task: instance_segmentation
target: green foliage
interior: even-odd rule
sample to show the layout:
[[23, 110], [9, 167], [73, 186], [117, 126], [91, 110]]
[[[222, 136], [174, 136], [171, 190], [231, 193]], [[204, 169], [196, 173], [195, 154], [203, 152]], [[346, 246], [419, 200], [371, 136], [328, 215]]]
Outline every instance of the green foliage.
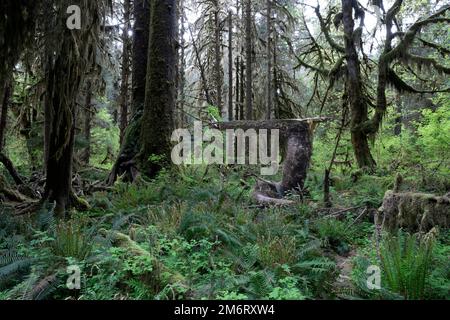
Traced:
[[208, 115], [218, 121], [222, 121], [221, 113], [218, 107], [211, 105], [210, 104], [207, 108], [207, 111]]
[[380, 254], [382, 271], [384, 283], [388, 289], [403, 296], [407, 299], [421, 299], [425, 298], [426, 281], [430, 274], [430, 268], [433, 257], [433, 241], [421, 241], [416, 236], [412, 236], [407, 234], [400, 233], [395, 237], [389, 236], [383, 240]]
[[99, 109], [95, 116], [95, 120], [99, 125], [93, 126], [91, 134], [91, 151], [92, 155], [91, 159], [91, 163], [95, 166], [100, 168], [111, 169], [114, 157], [117, 154], [120, 147], [119, 142], [119, 128], [113, 124], [113, 120], [107, 108], [99, 108]]
[[88, 257], [91, 252], [92, 248], [92, 240], [90, 236], [84, 231], [83, 226], [76, 222], [70, 221], [68, 222], [62, 222], [56, 226], [54, 238], [52, 245], [52, 250], [55, 255], [66, 258], [69, 257], [75, 258], [81, 261]]
[[[356, 293], [359, 298], [381, 299], [449, 299], [450, 277], [450, 267], [448, 263], [448, 239], [441, 237], [426, 240], [415, 235], [410, 235], [400, 231], [397, 236], [385, 235], [380, 245], [380, 255], [377, 254], [376, 246], [369, 245], [360, 249], [359, 255], [353, 259], [354, 266], [352, 276], [353, 282], [357, 289]], [[381, 266], [381, 290], [369, 290], [366, 282], [368, 278], [367, 269], [370, 265]]]

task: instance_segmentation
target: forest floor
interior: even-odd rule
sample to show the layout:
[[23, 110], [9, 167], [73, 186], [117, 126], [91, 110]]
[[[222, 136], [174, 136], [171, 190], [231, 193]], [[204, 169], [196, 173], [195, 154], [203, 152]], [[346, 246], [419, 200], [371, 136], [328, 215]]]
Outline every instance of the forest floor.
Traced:
[[[333, 179], [332, 196], [334, 207], [327, 209], [322, 206], [322, 180], [320, 172], [311, 171], [307, 182], [308, 194], [303, 200], [296, 196], [290, 197], [298, 204], [287, 207], [260, 208], [250, 201], [254, 178], [242, 179], [248, 175], [239, 168], [214, 168], [196, 167], [164, 172], [152, 182], [140, 180], [133, 184], [117, 182], [111, 190], [94, 193], [86, 197], [93, 208], [86, 212], [72, 212], [70, 218], [63, 222], [54, 218], [51, 205], [47, 205], [39, 212], [28, 217], [15, 217], [4, 209], [0, 221], [1, 252], [0, 269], [0, 299], [233, 299], [362, 299], [401, 298], [405, 292], [388, 286], [375, 291], [367, 288], [368, 269], [370, 265], [380, 266], [374, 234], [373, 211], [380, 207], [385, 191], [393, 187], [393, 177], [389, 175], [370, 176], [362, 175], [356, 180], [349, 175], [336, 175]], [[444, 232], [436, 240], [427, 272], [423, 290], [419, 290], [420, 298], [449, 298], [450, 278], [450, 236]], [[80, 290], [67, 290], [68, 265], [81, 269]], [[85, 177], [91, 180], [104, 178], [104, 173], [95, 169], [82, 172]]]

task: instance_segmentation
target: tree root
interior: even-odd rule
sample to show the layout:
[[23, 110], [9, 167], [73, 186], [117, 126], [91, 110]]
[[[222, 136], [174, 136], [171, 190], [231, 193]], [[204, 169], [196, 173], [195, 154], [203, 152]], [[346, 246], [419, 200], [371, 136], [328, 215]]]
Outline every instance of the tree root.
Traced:
[[17, 190], [14, 190], [9, 187], [4, 176], [0, 174], [0, 195], [4, 196], [7, 200], [14, 202], [18, 202], [20, 203], [30, 201], [30, 199]]
[[91, 209], [91, 207], [89, 203], [84, 199], [77, 196], [74, 191], [72, 191], [70, 197], [70, 205], [79, 211], [87, 211]]

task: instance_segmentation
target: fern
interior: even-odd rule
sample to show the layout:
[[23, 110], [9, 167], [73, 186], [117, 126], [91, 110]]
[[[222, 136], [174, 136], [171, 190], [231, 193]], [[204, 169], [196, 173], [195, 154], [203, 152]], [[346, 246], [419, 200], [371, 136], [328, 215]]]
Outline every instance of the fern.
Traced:
[[417, 236], [406, 234], [399, 232], [397, 237], [387, 236], [383, 241], [380, 254], [382, 270], [387, 288], [393, 292], [400, 294], [407, 299], [421, 299], [425, 297], [426, 282], [430, 272], [430, 267], [433, 256], [433, 241], [420, 241]]

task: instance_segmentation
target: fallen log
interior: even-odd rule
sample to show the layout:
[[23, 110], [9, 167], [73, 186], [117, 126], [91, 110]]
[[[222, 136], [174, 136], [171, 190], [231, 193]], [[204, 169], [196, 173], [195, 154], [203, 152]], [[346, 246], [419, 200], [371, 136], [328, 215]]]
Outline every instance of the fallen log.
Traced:
[[430, 194], [407, 192], [403, 193], [394, 191], [387, 191], [384, 198], [382, 206], [378, 210], [375, 221], [383, 229], [389, 232], [394, 232], [399, 229], [405, 229], [411, 232], [427, 233], [435, 227], [450, 228], [450, 193], [444, 196], [438, 196]]

